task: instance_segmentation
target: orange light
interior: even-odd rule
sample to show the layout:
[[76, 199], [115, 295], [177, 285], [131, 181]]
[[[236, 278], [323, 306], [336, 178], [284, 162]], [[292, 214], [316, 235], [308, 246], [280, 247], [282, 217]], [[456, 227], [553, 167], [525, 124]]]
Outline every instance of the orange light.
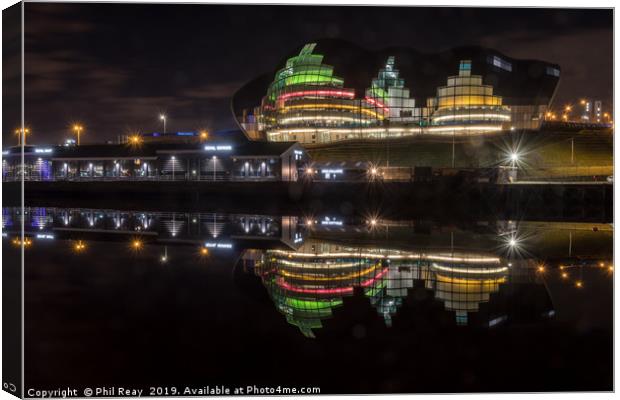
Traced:
[[209, 135], [208, 132], [209, 131], [203, 130], [200, 133], [200, 138], [203, 140], [207, 139]]
[[[23, 241], [24, 248], [25, 247], [27, 247], [31, 245], [32, 244], [32, 240], [30, 238], [26, 237], [25, 237]], [[17, 237], [13, 239], [12, 243], [17, 246], [21, 246], [22, 244], [22, 242], [20, 238]]]
[[141, 248], [142, 246], [142, 242], [139, 240], [134, 240], [132, 243], [132, 247], [137, 250]]
[[537, 270], [540, 274], [541, 273], [545, 272], [545, 267], [541, 265], [539, 266], [538, 266]]
[[583, 285], [581, 281], [577, 281], [575, 284], [575, 285], [577, 288], [581, 288]]
[[76, 252], [80, 252], [84, 250], [85, 250], [86, 246], [85, 243], [84, 243], [80, 240], [74, 245], [74, 249]]
[[561, 277], [565, 279], [568, 278], [568, 274], [565, 272], [564, 271], [561, 275]]
[[203, 247], [200, 251], [201, 255], [205, 256], [209, 254], [209, 250], [208, 249]]
[[138, 134], [134, 134], [129, 137], [129, 142], [132, 144], [136, 144], [136, 145], [141, 143], [142, 141], [142, 139], [140, 135]]

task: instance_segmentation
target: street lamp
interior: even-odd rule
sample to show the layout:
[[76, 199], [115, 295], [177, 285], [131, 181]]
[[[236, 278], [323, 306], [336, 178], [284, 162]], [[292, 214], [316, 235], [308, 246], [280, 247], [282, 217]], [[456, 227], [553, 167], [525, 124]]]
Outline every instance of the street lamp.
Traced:
[[166, 117], [167, 119], [166, 115], [162, 114], [160, 114], [160, 120], [164, 121], [163, 122], [163, 128], [164, 132], [162, 133], [166, 133]]
[[78, 124], [74, 124], [72, 128], [75, 133], [76, 131], [77, 139], [77, 144], [79, 147], [80, 143], [80, 136], [83, 129], [84, 129], [83, 126], [82, 126]]
[[141, 136], [138, 134], [134, 134], [129, 137], [129, 143], [133, 145], [137, 145], [141, 144], [142, 140]]
[[19, 128], [15, 130], [15, 134], [18, 136], [18, 146], [22, 145], [21, 144], [21, 139], [23, 133], [24, 141], [24, 145], [26, 145], [26, 135], [30, 133], [29, 128]]

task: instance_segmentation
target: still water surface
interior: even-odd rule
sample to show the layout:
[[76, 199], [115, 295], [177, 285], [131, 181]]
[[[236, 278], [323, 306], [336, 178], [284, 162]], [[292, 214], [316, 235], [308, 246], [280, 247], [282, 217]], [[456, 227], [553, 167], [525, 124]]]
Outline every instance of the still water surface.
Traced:
[[612, 390], [612, 299], [613, 295], [612, 230], [610, 224], [527, 221], [475, 221], [437, 224], [431, 221], [389, 220], [374, 216], [354, 220], [331, 216], [152, 212], [70, 208], [3, 208], [4, 265], [19, 263], [19, 228], [25, 220], [26, 387], [118, 385], [225, 385], [316, 386], [326, 393]]

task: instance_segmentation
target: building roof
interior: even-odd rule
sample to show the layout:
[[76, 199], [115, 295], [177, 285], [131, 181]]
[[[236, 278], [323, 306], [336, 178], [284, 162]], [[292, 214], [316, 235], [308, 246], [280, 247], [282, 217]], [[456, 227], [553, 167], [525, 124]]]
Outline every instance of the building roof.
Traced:
[[[561, 72], [559, 65], [537, 60], [511, 58], [496, 50], [477, 46], [459, 47], [436, 53], [423, 53], [415, 49], [406, 47], [390, 47], [372, 51], [342, 39], [321, 39], [313, 41], [316, 45], [312, 54], [323, 55], [323, 63], [334, 67], [334, 74], [344, 79], [344, 87], [354, 89], [356, 98], [362, 98], [366, 90], [377, 76], [379, 70], [385, 67], [387, 57], [394, 57], [396, 69], [419, 106], [425, 105], [428, 98], [436, 96], [438, 87], [445, 86], [448, 77], [458, 75], [459, 60], [472, 60], [472, 75], [483, 75], [483, 84], [493, 85], [495, 94], [503, 97], [505, 105], [547, 105], [553, 97], [559, 78], [549, 71]], [[244, 110], [259, 106], [278, 70], [285, 66], [287, 59], [299, 54], [302, 45], [288, 52], [272, 70], [250, 81], [235, 93], [232, 100], [232, 108], [235, 118], [239, 119]], [[498, 65], [510, 65], [510, 71]], [[499, 58], [495, 64], [493, 56]]]
[[[164, 143], [150, 142], [139, 145], [123, 144], [99, 144], [75, 146], [26, 146], [24, 150], [29, 154], [50, 158], [138, 158], [157, 157], [159, 153], [190, 152], [204, 152], [206, 146], [230, 146], [231, 150], [226, 152], [232, 156], [279, 156], [294, 148], [303, 149], [297, 142], [264, 142], [247, 140], [235, 142], [220, 140], [214, 140], [201, 143]], [[19, 155], [21, 151], [21, 147], [13, 147], [6, 150], [8, 154]], [[38, 150], [45, 150], [45, 152], [34, 152]]]

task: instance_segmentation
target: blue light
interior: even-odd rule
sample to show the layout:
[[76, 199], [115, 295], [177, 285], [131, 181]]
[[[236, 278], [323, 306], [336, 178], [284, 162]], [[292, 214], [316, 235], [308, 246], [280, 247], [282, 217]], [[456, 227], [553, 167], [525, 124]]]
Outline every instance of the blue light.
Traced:
[[195, 132], [177, 132], [176, 135], [179, 136], [195, 136]]

